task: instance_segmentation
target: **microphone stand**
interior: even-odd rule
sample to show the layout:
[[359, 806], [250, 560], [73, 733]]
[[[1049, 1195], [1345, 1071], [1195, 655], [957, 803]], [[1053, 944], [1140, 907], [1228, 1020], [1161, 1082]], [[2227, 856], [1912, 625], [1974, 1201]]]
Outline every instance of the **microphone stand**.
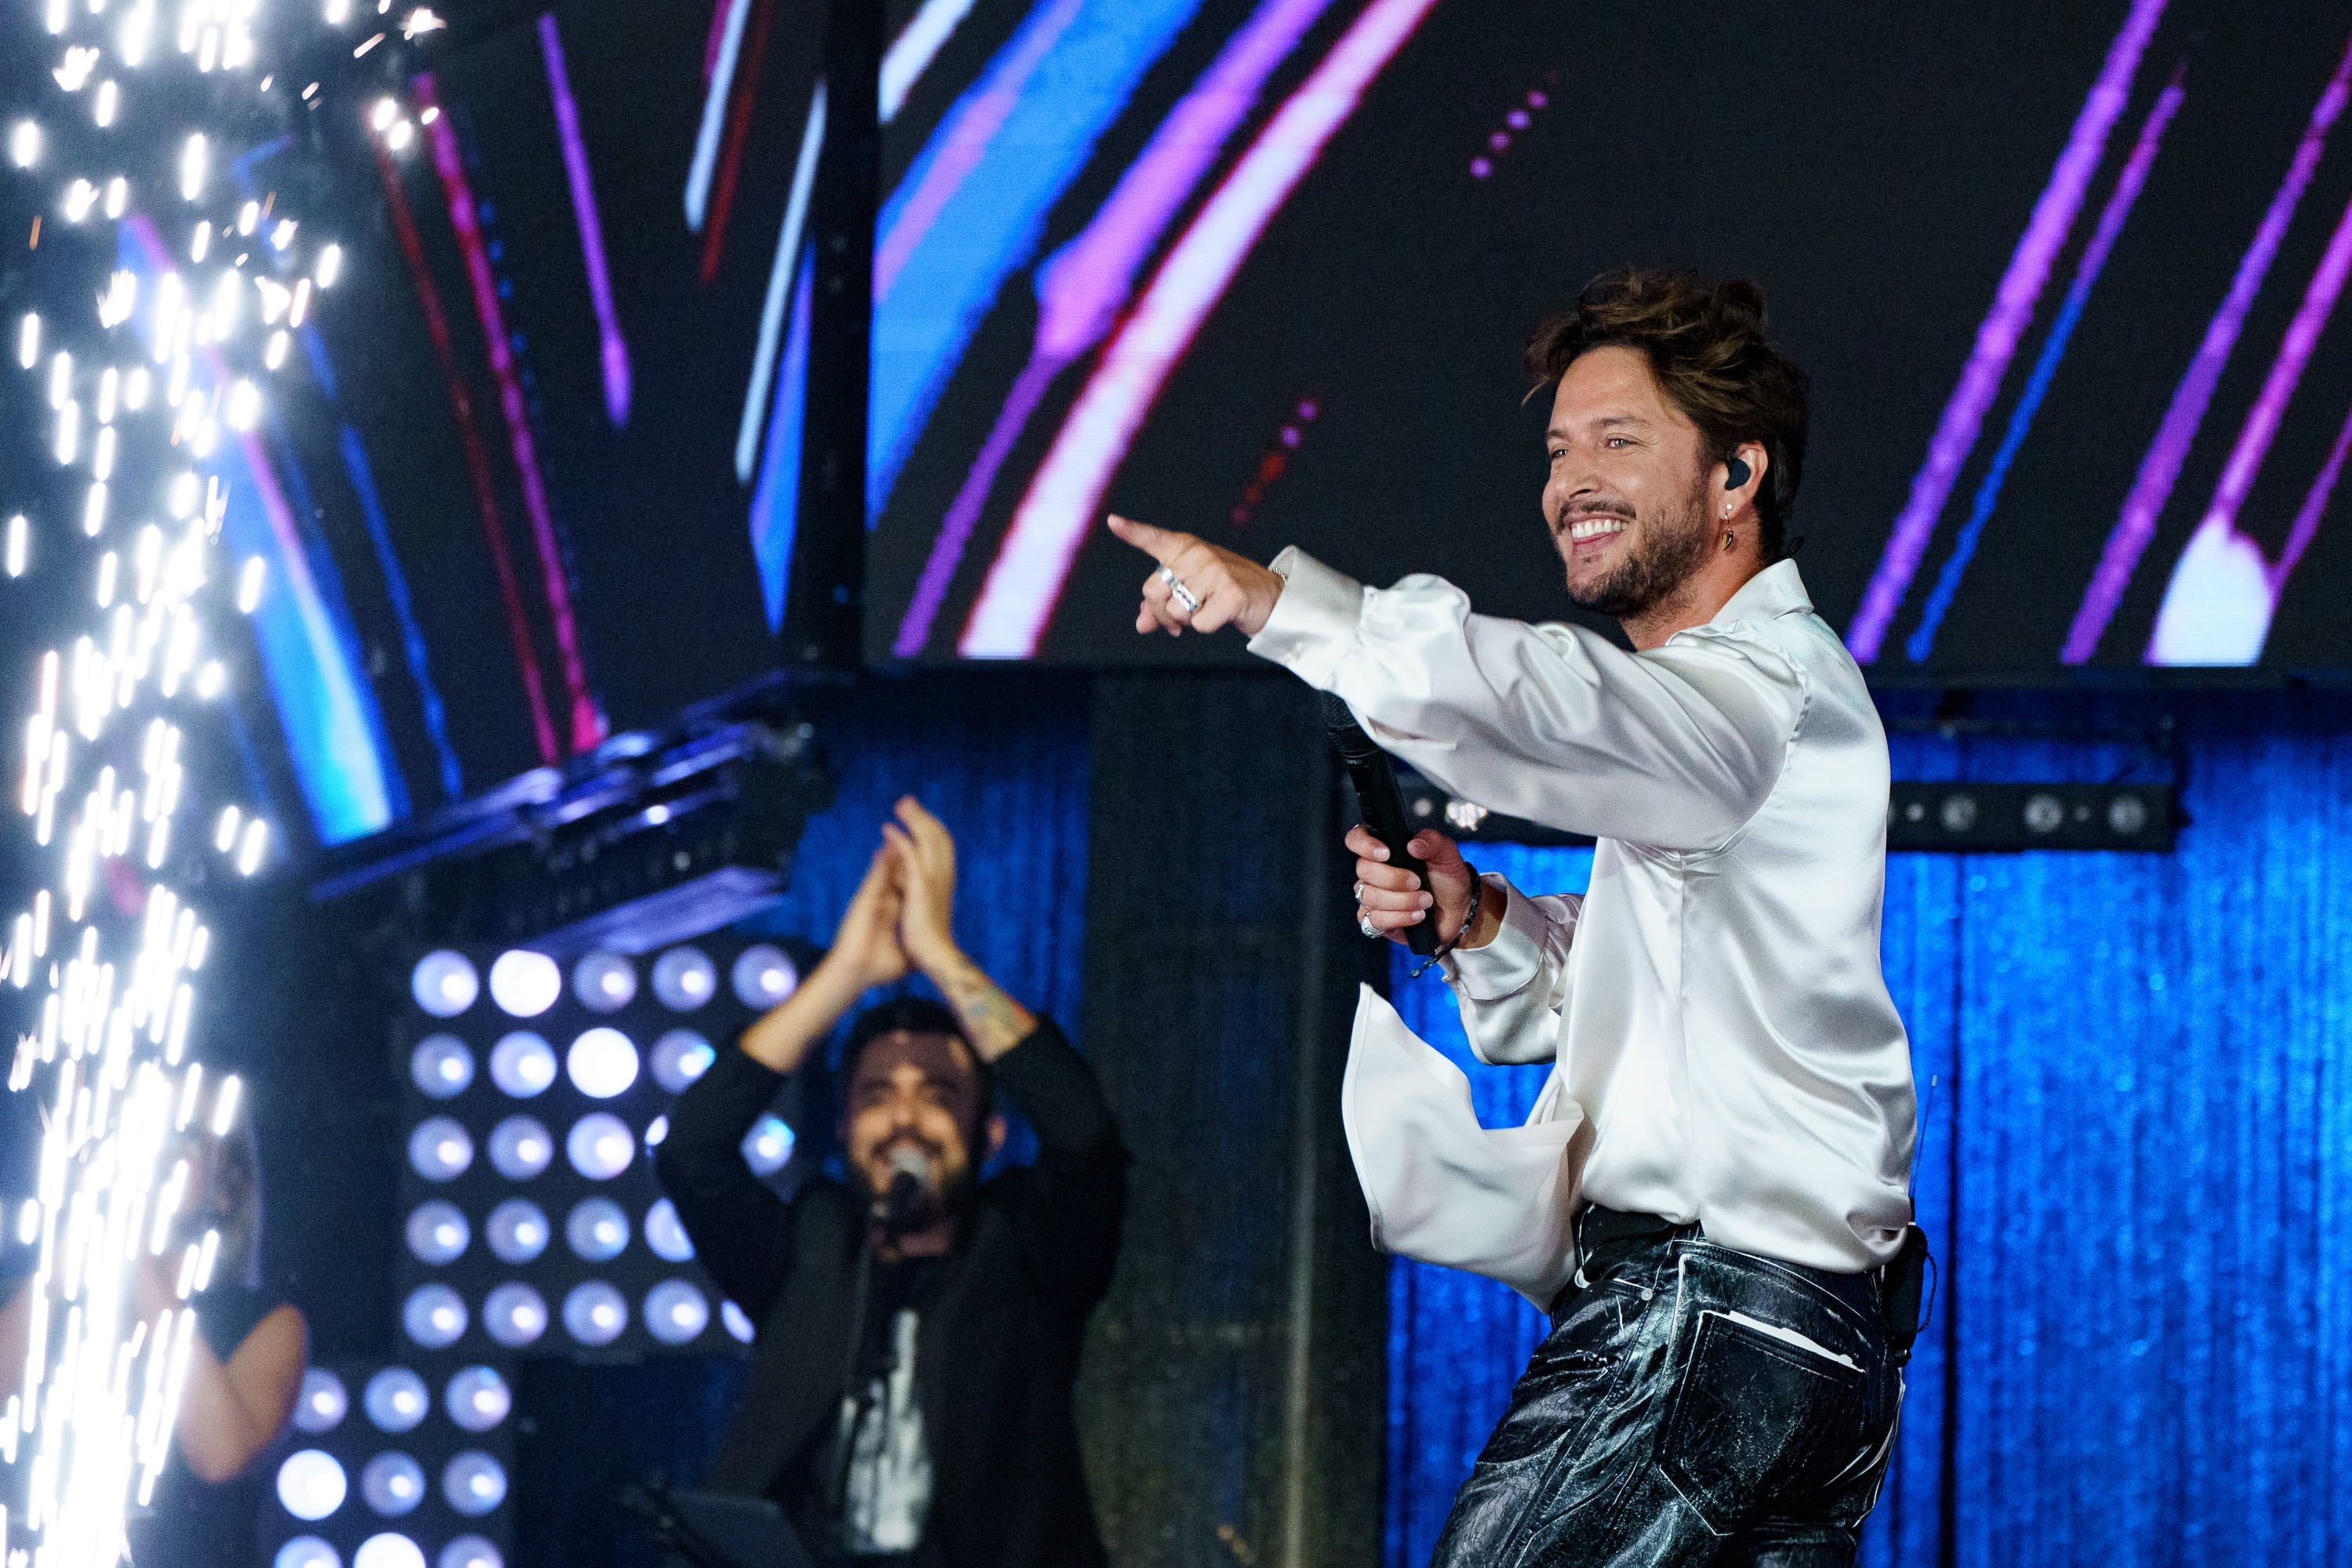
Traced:
[[698, 1568], [743, 1568], [742, 1564], [696, 1531], [674, 1508], [667, 1483], [658, 1479], [627, 1486], [619, 1496], [621, 1505], [642, 1521], [659, 1545]]

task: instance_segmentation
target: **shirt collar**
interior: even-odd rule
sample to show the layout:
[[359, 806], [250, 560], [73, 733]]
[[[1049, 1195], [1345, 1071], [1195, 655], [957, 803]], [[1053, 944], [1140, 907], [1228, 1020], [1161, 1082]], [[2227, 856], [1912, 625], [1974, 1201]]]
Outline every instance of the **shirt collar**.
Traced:
[[1708, 625], [1721, 626], [1745, 620], [1769, 620], [1790, 614], [1811, 613], [1812, 606], [1793, 559], [1783, 558], [1753, 575], [1722, 607]]

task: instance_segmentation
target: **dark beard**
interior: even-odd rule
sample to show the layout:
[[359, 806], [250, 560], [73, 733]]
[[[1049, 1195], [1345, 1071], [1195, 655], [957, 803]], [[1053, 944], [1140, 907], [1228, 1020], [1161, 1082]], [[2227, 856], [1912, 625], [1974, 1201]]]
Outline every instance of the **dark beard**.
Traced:
[[1675, 517], [1664, 519], [1633, 546], [1614, 572], [1580, 595], [1571, 587], [1570, 599], [1581, 607], [1619, 620], [1645, 616], [1680, 589], [1705, 559], [1710, 538], [1704, 496], [1696, 493]]

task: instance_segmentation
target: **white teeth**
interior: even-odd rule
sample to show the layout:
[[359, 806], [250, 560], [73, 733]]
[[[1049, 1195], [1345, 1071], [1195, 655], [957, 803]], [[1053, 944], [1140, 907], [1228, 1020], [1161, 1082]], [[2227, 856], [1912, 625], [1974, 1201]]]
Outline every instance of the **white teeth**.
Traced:
[[1572, 542], [1580, 542], [1622, 531], [1626, 525], [1622, 519], [1602, 517], [1581, 519], [1570, 525], [1570, 533]]

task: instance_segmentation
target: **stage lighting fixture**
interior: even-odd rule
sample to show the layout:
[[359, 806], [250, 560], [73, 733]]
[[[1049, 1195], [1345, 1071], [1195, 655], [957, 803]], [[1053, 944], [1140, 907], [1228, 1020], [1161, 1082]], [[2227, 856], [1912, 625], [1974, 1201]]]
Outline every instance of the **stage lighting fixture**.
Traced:
[[429, 1036], [418, 1044], [411, 1057], [411, 1076], [419, 1091], [433, 1100], [449, 1100], [463, 1092], [473, 1081], [477, 1068], [472, 1051], [455, 1036], [444, 1033]]
[[679, 1094], [699, 1078], [715, 1058], [715, 1051], [706, 1037], [691, 1029], [679, 1028], [666, 1032], [656, 1041], [650, 1058], [650, 1067], [656, 1082], [670, 1094]]
[[445, 1267], [463, 1255], [470, 1240], [470, 1228], [464, 1212], [449, 1202], [436, 1200], [419, 1205], [411, 1213], [404, 1228], [408, 1249], [421, 1261], [432, 1267]]
[[349, 1411], [349, 1394], [341, 1379], [331, 1370], [311, 1366], [304, 1374], [291, 1422], [298, 1429], [310, 1434], [322, 1434], [332, 1430], [342, 1422]]
[[504, 1262], [517, 1266], [532, 1261], [544, 1253], [551, 1232], [549, 1221], [540, 1206], [527, 1199], [514, 1198], [502, 1201], [491, 1213], [485, 1229], [491, 1250]]
[[314, 1535], [294, 1537], [281, 1546], [272, 1560], [272, 1568], [342, 1568], [341, 1557], [327, 1542]]
[[384, 1532], [372, 1536], [361, 1544], [352, 1558], [352, 1568], [428, 1568], [423, 1552], [409, 1537], [394, 1532]]
[[342, 1466], [331, 1456], [319, 1449], [301, 1449], [289, 1456], [279, 1467], [275, 1486], [281, 1504], [293, 1517], [311, 1523], [327, 1518], [343, 1505], [349, 1485]]
[[479, 980], [473, 964], [460, 953], [441, 949], [427, 954], [415, 964], [411, 982], [412, 994], [419, 1007], [436, 1018], [452, 1018], [471, 1008], [479, 993]]
[[411, 1341], [428, 1349], [442, 1349], [453, 1343], [464, 1334], [468, 1319], [465, 1301], [452, 1288], [437, 1282], [421, 1286], [410, 1292], [402, 1308], [403, 1326]]
[[491, 1163], [499, 1174], [511, 1181], [528, 1181], [544, 1172], [553, 1157], [553, 1138], [544, 1124], [533, 1116], [517, 1113], [503, 1120], [492, 1131], [488, 1143]]
[[698, 1287], [683, 1279], [670, 1279], [655, 1285], [646, 1297], [644, 1306], [646, 1328], [656, 1339], [671, 1345], [686, 1345], [700, 1336], [709, 1321], [709, 1309], [707, 1297]]
[[463, 1173], [471, 1164], [474, 1153], [473, 1140], [463, 1125], [451, 1118], [436, 1116], [419, 1123], [412, 1132], [408, 1147], [410, 1163], [416, 1173], [429, 1181], [446, 1183]]
[[636, 1080], [639, 1065], [637, 1052], [628, 1038], [614, 1028], [600, 1026], [584, 1031], [572, 1045], [566, 1058], [567, 1071], [574, 1089], [594, 1100], [610, 1100], [625, 1092]]
[[493, 999], [503, 1011], [515, 1017], [535, 1017], [548, 1010], [561, 997], [562, 987], [561, 970], [553, 959], [541, 952], [517, 949], [501, 953], [491, 965], [490, 984]]
[[644, 1135], [644, 1142], [649, 1153], [659, 1146], [667, 1138], [669, 1129], [669, 1119], [666, 1113], [656, 1117], [647, 1126]]
[[619, 1205], [607, 1197], [596, 1196], [582, 1200], [572, 1207], [566, 1223], [566, 1240], [572, 1253], [587, 1262], [605, 1262], [618, 1256], [627, 1247], [630, 1229], [628, 1218]]
[[451, 1458], [442, 1471], [442, 1495], [452, 1510], [469, 1517], [478, 1517], [493, 1510], [504, 1500], [508, 1488], [506, 1470], [493, 1456], [479, 1450], [465, 1450]]
[[554, 1084], [558, 1070], [557, 1059], [551, 1046], [541, 1036], [527, 1031], [516, 1031], [504, 1036], [493, 1047], [490, 1058], [491, 1079], [501, 1091], [514, 1099], [534, 1098]]
[[423, 1379], [408, 1367], [394, 1366], [378, 1371], [369, 1381], [363, 1394], [363, 1406], [373, 1426], [390, 1435], [409, 1432], [418, 1426], [430, 1412], [430, 1396]]
[[744, 949], [730, 970], [733, 987], [742, 1005], [762, 1013], [785, 1000], [798, 985], [798, 972], [791, 959], [781, 948], [762, 942]]
[[504, 1560], [493, 1542], [479, 1535], [465, 1535], [454, 1539], [444, 1547], [436, 1563], [436, 1568], [504, 1568]]
[[574, 966], [572, 980], [573, 994], [582, 1005], [593, 1013], [609, 1014], [626, 1006], [637, 993], [636, 972], [628, 959], [618, 954], [600, 952], [588, 954]]
[[423, 1469], [411, 1456], [395, 1450], [378, 1454], [362, 1468], [360, 1490], [362, 1498], [372, 1510], [383, 1517], [402, 1517], [411, 1512], [425, 1500], [425, 1483]]
[[730, 1300], [721, 1302], [721, 1318], [728, 1333], [740, 1343], [748, 1346], [752, 1343], [756, 1336], [756, 1330], [748, 1316], [737, 1303]]
[[743, 1141], [742, 1151], [745, 1159], [754, 1173], [763, 1178], [774, 1175], [789, 1163], [794, 1143], [794, 1135], [790, 1126], [772, 1114], [765, 1114], [757, 1121]]
[[565, 1328], [574, 1340], [586, 1346], [600, 1347], [612, 1343], [625, 1329], [628, 1321], [628, 1308], [625, 1298], [609, 1283], [592, 1279], [574, 1287], [565, 1297], [562, 1312]]
[[544, 1300], [535, 1289], [518, 1281], [509, 1281], [492, 1289], [485, 1300], [483, 1316], [486, 1331], [495, 1342], [509, 1349], [520, 1349], [537, 1342], [548, 1327], [549, 1314]]
[[566, 1138], [566, 1154], [573, 1169], [590, 1180], [605, 1181], [616, 1176], [628, 1167], [635, 1154], [635, 1140], [625, 1124], [609, 1113], [593, 1112], [576, 1121]]
[[677, 1012], [690, 1012], [709, 1002], [716, 990], [717, 979], [715, 965], [699, 948], [681, 945], [664, 953], [655, 963], [652, 977], [654, 994], [664, 1005]]
[[478, 1434], [494, 1429], [511, 1411], [512, 1394], [507, 1381], [492, 1367], [478, 1364], [466, 1367], [451, 1376], [444, 1390], [444, 1409], [453, 1422], [464, 1430]]
[[644, 1228], [646, 1245], [660, 1259], [670, 1262], [687, 1262], [694, 1258], [694, 1249], [671, 1201], [666, 1197], [656, 1202], [646, 1213]]
[[1955, 793], [1946, 796], [1939, 808], [1938, 820], [1947, 833], [1960, 834], [1969, 832], [1975, 826], [1978, 816], [1977, 802], [1972, 795], [1965, 793]]

